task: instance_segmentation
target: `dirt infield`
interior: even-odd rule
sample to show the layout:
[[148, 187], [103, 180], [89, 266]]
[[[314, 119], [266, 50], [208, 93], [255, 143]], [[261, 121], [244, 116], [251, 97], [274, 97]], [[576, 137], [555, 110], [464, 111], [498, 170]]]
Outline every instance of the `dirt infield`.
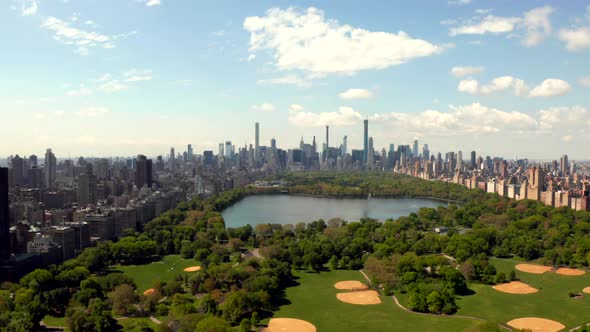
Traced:
[[360, 305], [367, 305], [380, 304], [381, 301], [377, 292], [372, 290], [368, 290], [366, 291], [362, 291], [346, 293], [339, 293], [336, 295], [338, 300], [346, 303]]
[[580, 276], [586, 274], [586, 272], [582, 270], [569, 268], [558, 268], [556, 272], [557, 274], [569, 276]]
[[530, 294], [538, 292], [538, 289], [534, 288], [527, 284], [517, 281], [512, 281], [512, 282], [501, 284], [492, 287], [496, 290], [505, 293], [516, 294]]
[[553, 268], [549, 266], [536, 265], [530, 264], [519, 264], [515, 266], [516, 269], [523, 272], [537, 274], [542, 274], [546, 272], [553, 271]]
[[590, 294], [590, 287], [587, 287], [583, 289], [583, 293]]
[[152, 294], [156, 292], [155, 289], [151, 288], [143, 292], [143, 295], [148, 295]]
[[334, 287], [339, 290], [353, 290], [351, 291], [367, 290], [368, 286], [361, 282], [357, 281], [342, 281], [335, 284], [334, 283]]
[[188, 267], [184, 269], [184, 272], [193, 272], [198, 271], [202, 268], [199, 266], [191, 266], [193, 267]]
[[511, 327], [519, 329], [526, 329], [530, 330], [534, 332], [555, 332], [563, 330], [565, 327], [564, 325], [558, 322], [551, 320], [541, 318], [529, 317], [524, 318], [520, 318], [512, 320], [507, 323]]
[[312, 324], [306, 321], [297, 319], [285, 318], [274, 318], [270, 320], [268, 327], [261, 329], [261, 332], [316, 332], [316, 327]]

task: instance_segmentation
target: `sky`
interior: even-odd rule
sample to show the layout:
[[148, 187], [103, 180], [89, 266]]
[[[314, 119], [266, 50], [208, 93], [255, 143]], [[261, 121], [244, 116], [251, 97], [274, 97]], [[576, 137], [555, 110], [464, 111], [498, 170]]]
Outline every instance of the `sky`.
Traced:
[[324, 142], [326, 124], [330, 126], [330, 146], [339, 145], [347, 134], [350, 148], [362, 148], [363, 119], [369, 119], [369, 131], [378, 150], [391, 144], [409, 144], [416, 137], [436, 152], [477, 150], [478, 154], [509, 158], [556, 159], [565, 152], [574, 160], [589, 160], [590, 92], [590, 1], [417, 0], [411, 1], [306, 1], [79, 0], [2, 0], [0, 4], [0, 115], [0, 156], [42, 154], [51, 147], [58, 157], [97, 156], [167, 155], [171, 146], [182, 152], [191, 143], [197, 153], [217, 149], [218, 143], [230, 140], [238, 147], [254, 143], [254, 122], [260, 122], [261, 144], [269, 145], [273, 137], [281, 148], [297, 147], [301, 138], [310, 143], [314, 134], [319, 144]]

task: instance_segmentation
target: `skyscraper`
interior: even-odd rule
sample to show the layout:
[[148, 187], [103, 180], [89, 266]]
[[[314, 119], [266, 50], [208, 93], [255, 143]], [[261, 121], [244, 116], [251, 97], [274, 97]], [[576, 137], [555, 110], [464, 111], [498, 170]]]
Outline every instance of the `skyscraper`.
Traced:
[[56, 169], [57, 165], [56, 158], [51, 149], [47, 149], [45, 156], [44, 176], [45, 176], [44, 180], [44, 184], [46, 188], [54, 188], [56, 176]]
[[187, 151], [187, 157], [188, 161], [192, 161], [194, 157], [194, 154], [193, 149], [191, 144], [188, 144]]
[[91, 164], [88, 164], [87, 167], [86, 172], [82, 174], [78, 177], [78, 199], [79, 207], [85, 207], [91, 204], [97, 204], [97, 177], [93, 174], [93, 170]]
[[416, 158], [419, 156], [418, 145], [418, 138], [414, 138], [413, 142], [412, 151], [412, 155], [415, 159]]
[[138, 188], [141, 188], [145, 186], [151, 187], [153, 182], [152, 173], [152, 160], [143, 155], [138, 155], [136, 162], [136, 166], [135, 183]]
[[254, 158], [255, 162], [258, 162], [259, 160], [260, 149], [259, 140], [259, 124], [257, 121], [255, 124], [255, 153]]
[[368, 119], [365, 119], [364, 122], [364, 142], [363, 159], [363, 163], [365, 163], [367, 162], [368, 150]]
[[15, 157], [11, 159], [12, 175], [12, 181], [13, 185], [18, 186], [20, 186], [24, 184], [24, 160], [17, 155]]
[[326, 140], [324, 152], [324, 159], [326, 160], [328, 159], [329, 147], [329, 126], [326, 126]]
[[232, 144], [231, 141], [226, 141], [225, 144], [225, 157], [229, 159], [232, 158], [233, 152], [232, 148]]
[[565, 176], [569, 174], [569, 163], [567, 154], [565, 154], [561, 157], [560, 162], [560, 172], [562, 176]]
[[170, 166], [170, 170], [173, 171], [174, 171], [175, 167], [175, 151], [174, 147], [171, 147], [170, 152], [170, 160], [169, 158]]
[[476, 151], [471, 151], [471, 168], [474, 169], [476, 168]]
[[344, 136], [343, 139], [342, 151], [341, 152], [342, 156], [345, 156], [347, 153], [347, 136]]
[[8, 189], [9, 184], [8, 173], [8, 168], [0, 168], [0, 260], [7, 260], [10, 256], [11, 252], [9, 224], [9, 202]]

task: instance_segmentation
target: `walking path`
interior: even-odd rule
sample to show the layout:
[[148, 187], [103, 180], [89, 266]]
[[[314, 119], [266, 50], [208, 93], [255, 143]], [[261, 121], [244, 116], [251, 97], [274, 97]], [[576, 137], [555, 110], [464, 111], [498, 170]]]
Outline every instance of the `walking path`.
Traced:
[[[402, 305], [394, 294], [392, 297], [396, 305], [401, 309], [409, 313], [427, 316], [447, 317], [450, 318], [462, 318], [484, 322], [487, 320], [480, 318], [471, 316], [457, 315], [447, 316], [449, 315], [439, 315], [427, 313], [423, 313], [417, 312], [410, 310]], [[358, 271], [364, 276], [364, 277], [371, 286], [371, 282], [369, 278], [365, 272], [361, 270]], [[496, 324], [500, 327], [508, 331], [512, 331], [510, 328], [501, 324]]]

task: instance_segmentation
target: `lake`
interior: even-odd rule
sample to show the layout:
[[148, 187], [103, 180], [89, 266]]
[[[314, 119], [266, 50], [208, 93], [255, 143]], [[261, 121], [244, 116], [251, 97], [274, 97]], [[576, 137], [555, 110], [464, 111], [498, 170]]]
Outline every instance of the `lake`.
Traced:
[[253, 225], [261, 223], [288, 224], [295, 224], [299, 222], [309, 222], [320, 219], [327, 221], [333, 218], [339, 218], [349, 221], [357, 221], [362, 218], [367, 217], [383, 221], [390, 218], [394, 219], [418, 211], [421, 207], [434, 208], [448, 205], [447, 202], [432, 199], [416, 198], [374, 198], [370, 199], [350, 198], [336, 198], [282, 195], [255, 195], [247, 197], [226, 209], [222, 212], [226, 227], [240, 227], [248, 224]]

